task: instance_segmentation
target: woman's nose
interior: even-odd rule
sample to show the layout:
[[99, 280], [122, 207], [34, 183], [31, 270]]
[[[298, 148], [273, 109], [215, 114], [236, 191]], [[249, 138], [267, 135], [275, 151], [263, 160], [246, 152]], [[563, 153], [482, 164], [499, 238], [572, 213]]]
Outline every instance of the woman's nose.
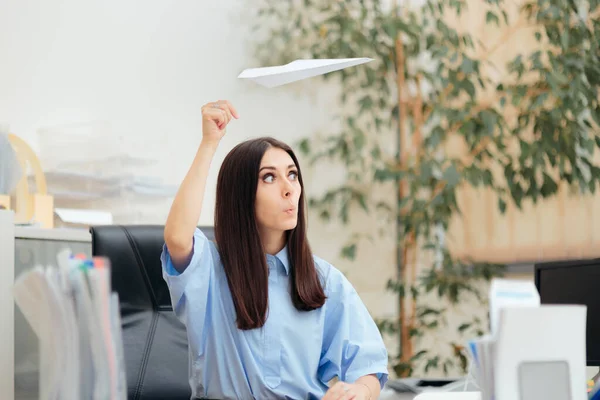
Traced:
[[283, 196], [286, 197], [286, 198], [291, 196], [293, 189], [292, 185], [288, 182], [287, 181], [284, 185], [283, 190]]

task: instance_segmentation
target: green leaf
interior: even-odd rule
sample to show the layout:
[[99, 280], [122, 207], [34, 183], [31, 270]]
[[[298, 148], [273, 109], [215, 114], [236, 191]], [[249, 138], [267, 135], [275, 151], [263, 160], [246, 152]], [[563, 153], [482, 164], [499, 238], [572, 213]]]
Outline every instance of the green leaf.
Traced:
[[305, 139], [301, 140], [298, 146], [302, 154], [307, 155], [310, 153], [310, 143], [309, 139]]
[[546, 76], [548, 82], [552, 88], [554, 92], [559, 92], [560, 90], [559, 84], [560, 85], [566, 85], [570, 83], [568, 77], [564, 74], [559, 71], [555, 70], [554, 70]]
[[461, 333], [463, 333], [463, 332], [471, 327], [471, 323], [463, 323], [458, 327], [458, 331]]
[[520, 158], [523, 160], [529, 158], [530, 154], [530, 150], [534, 147], [533, 146], [529, 144], [529, 143], [522, 139], [521, 138], [519, 142], [520, 144], [520, 152], [521, 150]]
[[514, 201], [518, 208], [521, 209], [522, 205], [522, 201], [525, 193], [520, 183], [517, 183], [513, 185], [511, 192]]
[[411, 286], [410, 290], [411, 292], [411, 296], [414, 298], [412, 299], [417, 299], [419, 296], [419, 291], [417, 287], [413, 286]]
[[347, 123], [350, 128], [355, 128], [355, 118], [351, 116], [347, 118]]
[[[591, 114], [595, 122], [600, 125], [600, 104], [598, 104], [594, 109]], [[600, 70], [598, 73], [598, 79], [600, 80]], [[599, 83], [600, 86], [600, 81]]]
[[497, 15], [491, 11], [487, 11], [486, 16], [486, 23], [495, 23], [498, 27], [500, 22]]
[[558, 185], [557, 184], [550, 176], [545, 173], [543, 175], [544, 180], [542, 186], [540, 189], [541, 196], [545, 198], [556, 193], [558, 189]]
[[539, 32], [535, 32], [535, 37], [538, 42], [540, 42], [542, 38], [542, 34]]
[[463, 56], [463, 60], [461, 66], [461, 68], [462, 72], [468, 75], [474, 72], [474, 65], [473, 60], [466, 56]]
[[413, 371], [413, 369], [409, 363], [397, 363], [393, 365], [394, 372], [397, 376], [401, 376], [412, 375]]
[[[523, 58], [522, 54], [518, 54], [512, 61], [508, 63], [508, 70], [511, 72], [516, 72], [519, 78], [521, 77], [525, 70], [525, 67], [523, 63]], [[522, 85], [518, 86], [517, 87], [517, 91], [518, 90], [523, 86]], [[527, 90], [527, 86], [524, 87], [525, 91]], [[521, 95], [521, 96], [525, 93], [519, 95]]]
[[351, 244], [346, 246], [342, 248], [341, 254], [342, 258], [345, 258], [351, 260], [355, 260], [357, 247], [356, 244]]
[[438, 367], [439, 359], [438, 355], [433, 358], [428, 360], [425, 366], [424, 370], [426, 373], [430, 370], [428, 369], [436, 368]]
[[495, 129], [497, 121], [497, 118], [495, 114], [489, 111], [485, 110], [481, 112], [481, 116], [485, 126], [486, 127], [487, 135], [492, 136], [493, 136]]
[[451, 164], [443, 173], [443, 179], [447, 182], [448, 186], [453, 187], [457, 185], [460, 181], [461, 177], [455, 166], [456, 165]]
[[386, 181], [400, 179], [406, 174], [403, 172], [396, 172], [389, 169], [384, 168], [382, 169], [378, 169], [375, 171], [374, 178], [375, 181]]
[[381, 151], [379, 147], [374, 147], [371, 151], [370, 153], [372, 158], [375, 160], [380, 160], [381, 158]]
[[435, 320], [436, 321], [433, 321], [427, 324], [426, 325], [427, 328], [432, 329], [437, 328], [439, 325], [439, 321]]
[[493, 186], [493, 176], [491, 171], [489, 170], [484, 170], [482, 175], [482, 179], [485, 186]]
[[438, 315], [442, 312], [439, 310], [427, 307], [421, 310], [417, 313], [418, 317], [418, 318], [422, 318], [428, 315]]
[[415, 361], [422, 357], [423, 356], [429, 352], [426, 350], [422, 350], [418, 352], [411, 357], [411, 361]]
[[359, 203], [361, 207], [365, 212], [369, 212], [369, 210], [366, 201], [366, 197], [364, 194], [360, 193], [357, 196]]
[[562, 34], [561, 37], [561, 42], [563, 49], [567, 49], [569, 46], [569, 29], [565, 29]]
[[427, 181], [432, 178], [433, 173], [433, 169], [431, 164], [429, 163], [422, 163], [420, 166], [420, 177], [423, 182]]
[[538, 108], [543, 107], [544, 104], [549, 96], [548, 93], [541, 93], [541, 94], [535, 97], [535, 100], [532, 105], [533, 108]]
[[476, 89], [474, 85], [470, 80], [466, 79], [461, 82], [460, 87], [468, 93], [469, 97], [473, 100], [475, 97], [476, 93]]
[[405, 286], [401, 283], [397, 282], [399, 283], [396, 283], [393, 289], [400, 297], [405, 297], [406, 293]]
[[478, 81], [481, 87], [481, 88], [485, 89], [486, 87], [486, 85], [484, 81], [482, 80], [484, 79], [478, 78]]
[[354, 135], [353, 136], [353, 142], [355, 147], [360, 150], [361, 149], [365, 146], [366, 142], [366, 138], [362, 130], [356, 130]]
[[[359, 114], [360, 115], [367, 111], [369, 111], [373, 108], [374, 104], [372, 97], [369, 95], [365, 95], [367, 96], [362, 97], [359, 101], [360, 106], [358, 115]], [[354, 120], [351, 122], [353, 123], [352, 127], [354, 127]]]
[[427, 148], [432, 148], [434, 149], [438, 147], [445, 135], [445, 131], [441, 126], [437, 125], [432, 130], [430, 134], [425, 140], [425, 144]]
[[419, 329], [412, 327], [409, 331], [409, 337], [416, 337], [422, 335], [422, 333]]
[[338, 215], [344, 225], [348, 224], [349, 218], [349, 205], [348, 201], [342, 201]]
[[501, 198], [499, 198], [498, 201], [498, 207], [501, 213], [501, 214], [505, 214], [507, 206], [507, 205], [506, 201]]

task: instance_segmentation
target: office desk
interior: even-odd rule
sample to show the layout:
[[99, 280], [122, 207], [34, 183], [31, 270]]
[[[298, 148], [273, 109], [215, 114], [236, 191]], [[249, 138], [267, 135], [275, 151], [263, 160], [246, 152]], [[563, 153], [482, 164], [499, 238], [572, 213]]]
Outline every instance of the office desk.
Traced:
[[417, 395], [418, 394], [410, 393], [400, 393], [396, 392], [391, 389], [384, 388], [381, 393], [379, 400], [413, 400]]

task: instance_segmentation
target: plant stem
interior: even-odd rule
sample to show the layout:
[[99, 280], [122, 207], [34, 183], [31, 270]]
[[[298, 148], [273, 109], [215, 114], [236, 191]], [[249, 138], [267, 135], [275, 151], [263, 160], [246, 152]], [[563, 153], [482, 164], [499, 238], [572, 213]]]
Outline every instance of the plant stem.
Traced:
[[[417, 241], [416, 236], [414, 230], [409, 234], [409, 241], [410, 245], [406, 247], [410, 250], [411, 257], [410, 263], [404, 266], [406, 269], [410, 268], [410, 283], [413, 284], [416, 282], [417, 264]], [[416, 299], [412, 295], [412, 289], [411, 292], [411, 313], [409, 317], [411, 322], [407, 324], [406, 328], [408, 339], [408, 353], [412, 357], [414, 354], [414, 343], [410, 335], [410, 331], [414, 326], [414, 322], [416, 318], [416, 306], [417, 308]]]
[[423, 116], [423, 98], [421, 84], [422, 75], [420, 73], [415, 76], [416, 92], [416, 98], [413, 105], [414, 130], [413, 135], [413, 146], [417, 153], [417, 158], [416, 163], [418, 167], [420, 160], [420, 152], [422, 144], [422, 130], [425, 120]]
[[[416, 90], [416, 97], [414, 103], [412, 116], [414, 121], [413, 144], [413, 149], [416, 150], [417, 157], [416, 161], [417, 167], [420, 162], [420, 152], [422, 144], [422, 131], [424, 123], [423, 114], [423, 100], [421, 84], [422, 77], [420, 73], [415, 76]], [[410, 262], [403, 267], [410, 270], [410, 283], [413, 284], [416, 282], [417, 268], [417, 259], [418, 249], [415, 231], [414, 230], [409, 233], [409, 245], [407, 246], [410, 250], [411, 258]], [[410, 338], [410, 332], [414, 326], [414, 322], [416, 317], [416, 309], [417, 307], [416, 300], [412, 295], [412, 291], [410, 291], [411, 295], [411, 304], [410, 323], [407, 324], [406, 331], [408, 338], [408, 347], [407, 352], [411, 357], [414, 353], [414, 344], [412, 338]]]
[[508, 39], [520, 29], [526, 27], [525, 21], [524, 21], [522, 13], [520, 13], [519, 18], [514, 25], [507, 29], [501, 37], [488, 49], [484, 49], [484, 53], [474, 58], [480, 61], [484, 61], [488, 59], [494, 52], [504, 44], [505, 44]]
[[[395, 46], [397, 75], [396, 77], [399, 115], [398, 124], [398, 144], [397, 161], [400, 166], [405, 163], [407, 154], [404, 125], [407, 117], [407, 104], [401, 101], [403, 95], [405, 84], [405, 66], [404, 51], [401, 33], [400, 31], [396, 37]], [[406, 308], [406, 286], [405, 287], [404, 294], [399, 296], [399, 320], [400, 338], [399, 349], [400, 361], [407, 364], [412, 356], [410, 352], [410, 340], [408, 322], [408, 317]], [[397, 221], [397, 268], [399, 279], [402, 285], [406, 285], [407, 278], [407, 248], [406, 243], [403, 243], [401, 220], [401, 210], [399, 210]], [[407, 187], [405, 180], [398, 180], [398, 191], [397, 204], [399, 205], [406, 195]]]

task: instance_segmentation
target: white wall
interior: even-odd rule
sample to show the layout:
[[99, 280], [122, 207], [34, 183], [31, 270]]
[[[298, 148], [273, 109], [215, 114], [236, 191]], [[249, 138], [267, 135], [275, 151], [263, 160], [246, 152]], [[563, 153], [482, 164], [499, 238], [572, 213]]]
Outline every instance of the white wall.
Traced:
[[[328, 127], [332, 114], [331, 101], [334, 91], [320, 86], [319, 79], [274, 89], [266, 89], [235, 78], [243, 68], [258, 66], [251, 56], [248, 10], [253, 1], [231, 0], [208, 1], [194, 0], [119, 0], [0, 0], [0, 120], [9, 123], [12, 131], [27, 140], [34, 148], [38, 147], [37, 130], [42, 127], [99, 120], [108, 121], [112, 128], [106, 139], [122, 143], [126, 152], [156, 159], [153, 171], [168, 183], [176, 184], [181, 181], [193, 157], [201, 136], [200, 108], [204, 103], [218, 99], [230, 99], [241, 115], [240, 121], [233, 121], [217, 155], [209, 180], [201, 224], [212, 224], [217, 167], [227, 151], [244, 138], [268, 134], [293, 144], [298, 138]], [[321, 225], [312, 218], [310, 236], [315, 251], [346, 272], [375, 316], [394, 314], [395, 303], [389, 295], [382, 296], [381, 291], [393, 269], [392, 241], [367, 247], [355, 264], [341, 261], [338, 256], [346, 228]], [[169, 200], [161, 203], [138, 204], [145, 209], [144, 222], [163, 223], [170, 204]], [[322, 189], [332, 175], [325, 169], [308, 170], [305, 165], [308, 192], [314, 193]], [[112, 206], [117, 210], [122, 204], [117, 200]]]
[[[313, 131], [325, 114], [305, 98], [296, 98], [287, 90], [266, 90], [236, 78], [242, 69], [256, 64], [250, 57], [249, 35], [241, 1], [85, 1], [67, 0], [37, 1], [2, 0], [0, 14], [0, 121], [8, 122], [13, 132], [24, 138], [36, 149], [38, 128], [42, 127], [99, 120], [108, 121], [112, 129], [106, 140], [122, 141], [127, 151], [146, 157], [156, 157], [158, 174], [169, 182], [179, 182], [192, 158], [201, 134], [200, 108], [204, 103], [218, 99], [230, 99], [243, 117], [233, 124], [217, 158], [217, 163], [238, 140], [269, 133], [290, 142]], [[212, 220], [213, 191], [209, 187], [206, 210], [200, 222], [209, 224]], [[211, 175], [209, 186], [214, 187], [217, 169]], [[162, 221], [163, 212], [147, 216]]]

